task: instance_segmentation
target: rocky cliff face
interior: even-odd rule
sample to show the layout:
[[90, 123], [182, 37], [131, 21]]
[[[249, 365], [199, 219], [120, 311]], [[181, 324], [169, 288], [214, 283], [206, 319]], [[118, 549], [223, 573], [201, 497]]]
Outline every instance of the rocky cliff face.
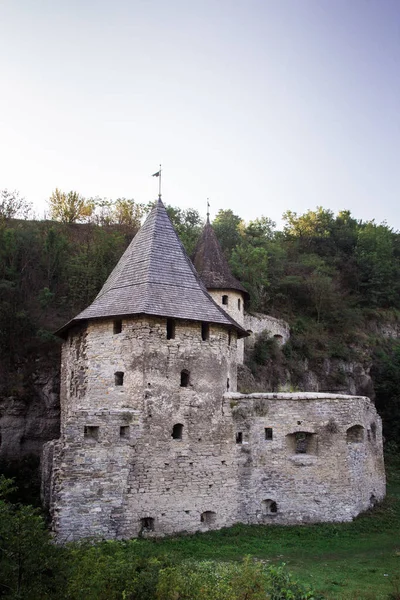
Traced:
[[46, 361], [42, 361], [38, 357], [34, 372], [18, 385], [12, 386], [0, 393], [0, 433], [1, 437], [0, 454], [0, 461], [19, 460], [30, 454], [40, 456], [43, 444], [47, 441], [59, 437], [59, 423], [60, 419], [59, 400], [59, 374], [57, 366]]
[[372, 379], [370, 375], [371, 363], [368, 361], [364, 362], [346, 361], [335, 359], [324, 359], [322, 366], [317, 370], [312, 368], [307, 359], [297, 362], [294, 369], [289, 370], [285, 364], [278, 359], [268, 360], [265, 365], [259, 365], [253, 370], [247, 365], [240, 365], [238, 375], [238, 388], [242, 393], [259, 392], [287, 392], [295, 390], [318, 392], [327, 392], [343, 394], [367, 396], [374, 401], [375, 395]]

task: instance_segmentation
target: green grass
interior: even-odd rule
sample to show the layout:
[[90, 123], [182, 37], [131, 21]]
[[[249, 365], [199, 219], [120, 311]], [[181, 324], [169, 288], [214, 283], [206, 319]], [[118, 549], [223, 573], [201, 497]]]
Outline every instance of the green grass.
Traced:
[[400, 600], [400, 459], [388, 469], [389, 481], [387, 497], [383, 503], [349, 523], [341, 524], [326, 524], [290, 527], [276, 526], [248, 526], [240, 525], [214, 532], [154, 540], [138, 540], [127, 543], [134, 544], [135, 553], [144, 556], [167, 556], [178, 561], [191, 558], [198, 560], [207, 559], [224, 561], [239, 560], [247, 554], [269, 563], [285, 563], [296, 579], [311, 586], [330, 600], [379, 600], [388, 599], [391, 592], [393, 600]]

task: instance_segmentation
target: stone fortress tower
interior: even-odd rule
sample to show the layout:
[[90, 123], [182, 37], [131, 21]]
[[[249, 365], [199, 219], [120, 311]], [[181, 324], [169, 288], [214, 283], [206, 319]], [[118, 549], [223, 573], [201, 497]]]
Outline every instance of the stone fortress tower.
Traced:
[[203, 283], [181, 245], [160, 199], [92, 304], [58, 332], [64, 338], [61, 369], [61, 438], [45, 445], [42, 464], [44, 498], [49, 507], [57, 540], [63, 542], [93, 535], [105, 538], [126, 538], [208, 530], [238, 523], [284, 523], [349, 520], [385, 496], [385, 479], [382, 452], [381, 420], [369, 398], [321, 394], [237, 394], [237, 342], [247, 335], [243, 327], [243, 302], [247, 291], [232, 276], [208, 222], [194, 258], [204, 279]]
[[[247, 291], [241, 284], [232, 274], [226, 258], [223, 253], [218, 241], [215, 233], [209, 221], [209, 217], [207, 214], [207, 221], [196, 247], [193, 259], [193, 263], [208, 292], [215, 302], [238, 323], [243, 327], [245, 318], [244, 305], [249, 295]], [[243, 364], [244, 356], [244, 338], [239, 338], [237, 342], [237, 354], [238, 362]]]

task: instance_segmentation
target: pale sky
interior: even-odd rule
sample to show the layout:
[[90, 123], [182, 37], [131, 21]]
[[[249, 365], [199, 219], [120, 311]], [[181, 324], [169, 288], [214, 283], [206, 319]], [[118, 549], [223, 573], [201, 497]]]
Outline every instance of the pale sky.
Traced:
[[285, 209], [302, 213], [319, 205], [337, 212], [348, 208], [356, 219], [386, 221], [395, 229], [400, 229], [400, 0], [38, 0], [0, 0], [0, 188], [16, 189], [33, 204], [40, 218], [46, 211], [46, 200], [57, 186], [64, 191], [76, 190], [85, 196], [128, 197], [144, 203], [157, 198], [157, 179], [150, 176], [163, 163], [163, 201], [174, 206], [197, 208], [205, 217], [207, 196], [210, 200], [212, 218], [218, 210], [230, 208], [247, 221], [264, 214], [279, 223]]

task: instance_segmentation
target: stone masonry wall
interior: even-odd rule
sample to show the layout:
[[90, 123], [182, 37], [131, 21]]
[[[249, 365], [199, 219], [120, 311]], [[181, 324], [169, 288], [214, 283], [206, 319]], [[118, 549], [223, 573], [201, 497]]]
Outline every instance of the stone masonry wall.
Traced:
[[[53, 469], [50, 479], [53, 526], [59, 541], [65, 541], [95, 535], [106, 538], [160, 535], [180, 531], [194, 531], [229, 525], [237, 520], [238, 486], [234, 453], [232, 419], [223, 410], [223, 392], [236, 389], [236, 334], [221, 326], [210, 326], [209, 339], [202, 340], [200, 323], [175, 321], [175, 339], [166, 339], [166, 319], [143, 317], [123, 320], [121, 333], [113, 334], [113, 320], [89, 323], [87, 329], [75, 330], [64, 345], [62, 367], [62, 433], [58, 451], [54, 452]], [[181, 387], [181, 373], [184, 369], [190, 373], [187, 387]], [[174, 425], [183, 425], [180, 438], [173, 439]], [[116, 385], [115, 373], [123, 373], [123, 385]]]
[[62, 354], [62, 426], [60, 439], [46, 445], [43, 462], [44, 469], [43, 494], [49, 506], [57, 541], [64, 542], [84, 537], [117, 538], [145, 537], [221, 528], [236, 523], [288, 523], [349, 520], [384, 497], [385, 489], [381, 421], [369, 398], [310, 393], [298, 394], [257, 394], [243, 395], [236, 393], [236, 334], [224, 327], [212, 325], [202, 330], [200, 322], [176, 321], [167, 331], [167, 319], [152, 317], [138, 317], [121, 320], [95, 321], [71, 331]]
[[270, 336], [275, 337], [280, 344], [286, 343], [290, 337], [290, 329], [288, 323], [281, 319], [279, 319], [260, 313], [255, 313], [251, 314], [245, 313], [243, 327], [251, 334], [245, 338], [244, 345], [247, 352], [253, 349], [253, 348], [258, 336], [266, 330]]
[[369, 398], [323, 394], [304, 393], [300, 394], [225, 394], [225, 407], [231, 409], [236, 435], [241, 431], [242, 443], [236, 444], [241, 496], [240, 521], [250, 523], [279, 523], [283, 524], [324, 521], [347, 521], [383, 498], [385, 494], [385, 476], [383, 458], [381, 420]]
[[[242, 293], [234, 290], [210, 290], [209, 288], [208, 292], [216, 303], [236, 321], [240, 325], [245, 329], [244, 297]], [[244, 338], [242, 338], [237, 340], [237, 362], [241, 364], [244, 362]], [[228, 304], [223, 304], [222, 296], [228, 296]]]

